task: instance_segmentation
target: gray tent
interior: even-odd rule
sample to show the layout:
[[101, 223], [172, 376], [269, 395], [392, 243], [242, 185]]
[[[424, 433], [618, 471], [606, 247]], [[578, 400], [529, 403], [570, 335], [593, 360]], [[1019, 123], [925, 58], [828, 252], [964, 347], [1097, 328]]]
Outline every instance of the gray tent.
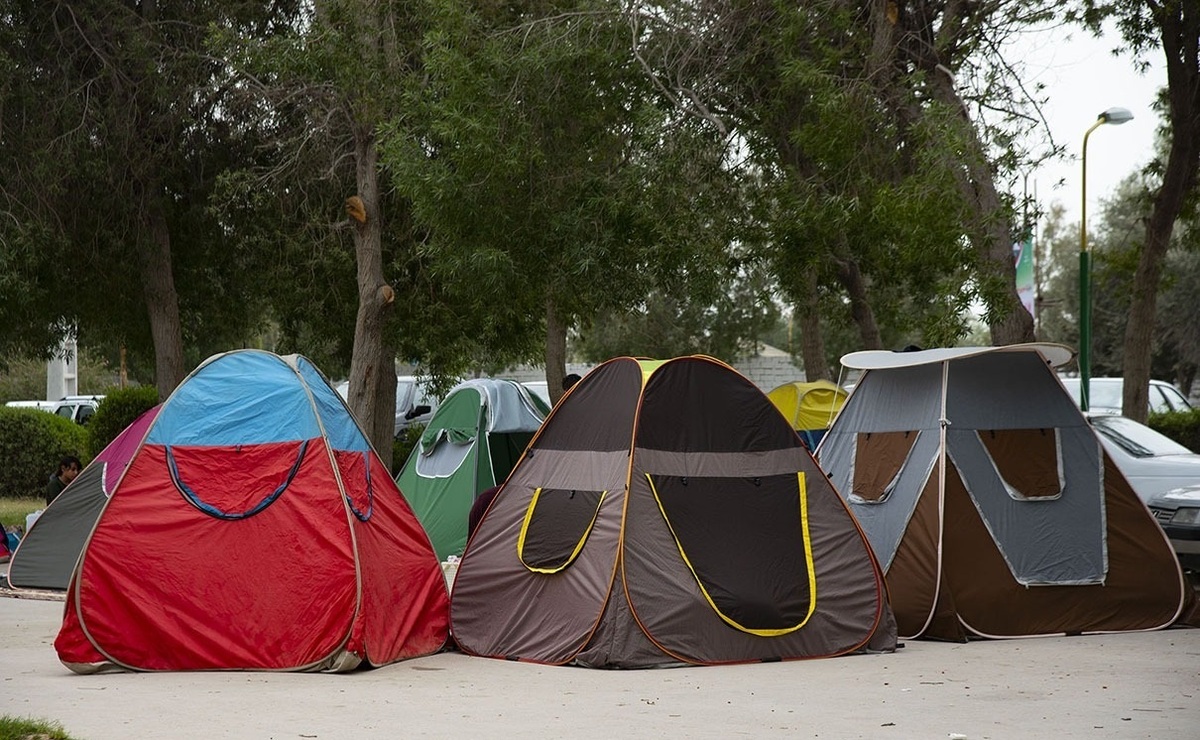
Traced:
[[686, 357], [662, 362], [617, 357], [590, 371], [552, 410], [468, 542], [452, 595], [452, 633], [465, 653], [557, 664], [572, 662], [590, 666], [639, 667], [686, 662], [702, 664], [837, 656], [869, 646], [884, 649], [895, 647], [895, 625], [887, 605], [882, 576], [864, 536], [792, 428], [761, 391], [727, 365], [710, 358]]
[[901, 637], [1009, 636], [1149, 629], [1168, 626], [1178, 619], [1190, 595], [1168, 541], [1102, 448], [1092, 428], [1062, 386], [1052, 368], [1072, 358], [1067, 347], [1042, 344], [929, 350], [913, 352], [858, 352], [842, 358], [843, 365], [865, 372], [817, 451], [819, 460], [863, 527], [885, 571]]

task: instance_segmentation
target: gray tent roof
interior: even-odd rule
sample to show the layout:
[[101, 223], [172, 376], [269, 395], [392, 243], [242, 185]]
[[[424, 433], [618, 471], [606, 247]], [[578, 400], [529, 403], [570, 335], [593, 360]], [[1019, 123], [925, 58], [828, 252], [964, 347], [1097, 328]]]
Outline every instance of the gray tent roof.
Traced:
[[1027, 343], [1021, 344], [998, 346], [939, 348], [906, 352], [898, 352], [875, 350], [861, 351], [847, 354], [841, 358], [842, 365], [849, 369], [870, 370], [899, 368], [940, 362], [996, 352], [1026, 352], [1032, 350], [1037, 350], [1052, 367], [1059, 367], [1072, 360], [1075, 354], [1070, 348], [1060, 344], [1048, 343]]

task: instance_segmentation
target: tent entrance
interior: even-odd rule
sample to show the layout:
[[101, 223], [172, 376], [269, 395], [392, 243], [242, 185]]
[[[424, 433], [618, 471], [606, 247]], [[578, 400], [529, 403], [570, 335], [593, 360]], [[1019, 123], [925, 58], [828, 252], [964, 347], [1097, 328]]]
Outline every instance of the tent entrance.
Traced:
[[760, 636], [779, 636], [802, 628], [816, 608], [816, 589], [804, 473], [754, 477], [687, 477], [646, 474], [654, 496], [684, 560], [695, 577], [708, 603], [727, 624], [741, 631]]
[[551, 574], [565, 570], [579, 555], [593, 527], [606, 491], [538, 488], [534, 491], [526, 512], [517, 544], [519, 558], [529, 571]]

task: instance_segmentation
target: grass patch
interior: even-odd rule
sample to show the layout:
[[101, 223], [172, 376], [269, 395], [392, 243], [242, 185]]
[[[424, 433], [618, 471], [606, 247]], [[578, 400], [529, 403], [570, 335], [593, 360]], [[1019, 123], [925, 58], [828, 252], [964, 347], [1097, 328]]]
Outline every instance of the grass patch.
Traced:
[[[31, 512], [44, 508], [44, 500], [39, 498], [0, 498], [0, 526], [6, 527], [16, 525], [24, 529], [26, 517]], [[5, 736], [0, 735], [0, 740], [4, 740]]]
[[59, 723], [33, 719], [19, 718], [8, 715], [0, 715], [0, 740], [74, 740], [72, 736], [68, 735]]

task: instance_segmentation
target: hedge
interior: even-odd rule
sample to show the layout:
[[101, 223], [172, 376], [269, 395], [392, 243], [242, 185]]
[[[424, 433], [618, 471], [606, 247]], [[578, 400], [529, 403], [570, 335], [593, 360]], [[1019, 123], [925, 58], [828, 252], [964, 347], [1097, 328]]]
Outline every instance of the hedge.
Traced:
[[154, 386], [139, 386], [130, 388], [109, 390], [99, 405], [96, 412], [87, 424], [90, 440], [90, 448], [93, 454], [98, 454], [115, 438], [143, 413], [158, 404], [158, 392]]
[[0, 410], [0, 471], [0, 497], [9, 498], [44, 497], [49, 476], [55, 472], [62, 457], [69, 455], [78, 456], [85, 466], [90, 460], [88, 430], [72, 421], [41, 410], [2, 406]]
[[1200, 452], [1200, 409], [1195, 409], [1189, 412], [1175, 412], [1150, 415], [1147, 425], [1195, 452]]

